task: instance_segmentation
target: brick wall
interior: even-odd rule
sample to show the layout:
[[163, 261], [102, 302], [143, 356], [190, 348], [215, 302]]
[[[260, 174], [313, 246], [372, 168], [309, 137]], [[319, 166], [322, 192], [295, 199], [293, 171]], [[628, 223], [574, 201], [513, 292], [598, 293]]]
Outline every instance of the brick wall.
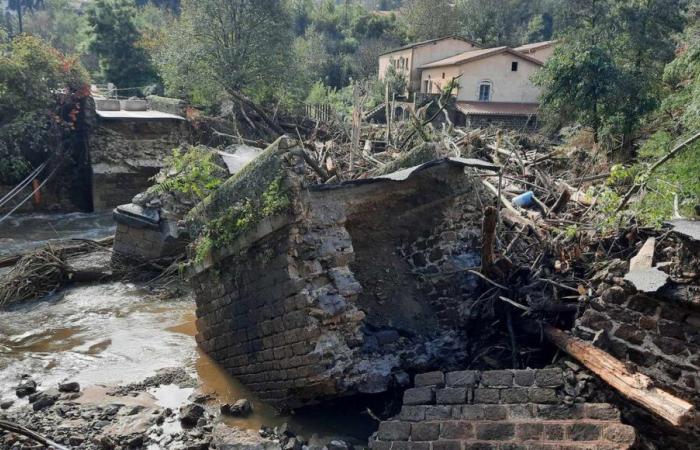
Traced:
[[629, 449], [635, 441], [634, 428], [620, 424], [618, 410], [609, 404], [591, 403], [563, 404], [564, 377], [560, 368], [535, 370], [521, 370], [434, 372], [416, 375], [413, 387], [405, 391], [403, 406], [398, 415], [381, 423], [377, 432], [370, 440], [370, 448], [374, 450], [400, 450], [534, 449]]

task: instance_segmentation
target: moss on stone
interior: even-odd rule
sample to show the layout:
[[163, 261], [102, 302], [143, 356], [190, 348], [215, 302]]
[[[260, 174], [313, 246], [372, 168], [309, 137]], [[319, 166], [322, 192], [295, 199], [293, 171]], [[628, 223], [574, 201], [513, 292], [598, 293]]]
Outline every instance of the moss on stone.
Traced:
[[186, 219], [191, 236], [195, 237], [196, 261], [200, 263], [213, 248], [224, 248], [232, 244], [234, 240], [252, 228], [264, 218], [287, 211], [291, 204], [290, 195], [285, 186], [287, 164], [286, 159], [291, 149], [295, 147], [294, 141], [282, 137], [268, 147], [262, 154], [223, 184], [189, 213]]

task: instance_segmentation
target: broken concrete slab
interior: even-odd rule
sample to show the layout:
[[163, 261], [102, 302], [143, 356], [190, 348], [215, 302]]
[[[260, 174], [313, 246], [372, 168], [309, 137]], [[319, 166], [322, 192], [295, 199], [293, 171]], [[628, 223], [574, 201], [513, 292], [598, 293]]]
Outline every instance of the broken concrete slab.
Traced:
[[666, 224], [672, 227], [672, 232], [677, 235], [681, 236], [683, 238], [691, 240], [695, 242], [700, 242], [700, 220], [677, 219], [667, 222]]
[[655, 246], [656, 242], [655, 238], [648, 238], [636, 256], [630, 260], [630, 270], [625, 276], [625, 280], [629, 281], [639, 291], [649, 293], [653, 293], [658, 291], [665, 286], [669, 279], [668, 275], [657, 268], [653, 267], [653, 262]]

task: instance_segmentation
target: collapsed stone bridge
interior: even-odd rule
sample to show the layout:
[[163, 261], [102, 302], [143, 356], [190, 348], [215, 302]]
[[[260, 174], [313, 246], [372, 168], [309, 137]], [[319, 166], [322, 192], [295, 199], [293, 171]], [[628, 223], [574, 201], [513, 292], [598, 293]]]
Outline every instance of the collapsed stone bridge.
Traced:
[[[448, 158], [380, 177], [329, 185], [311, 185], [306, 182], [304, 161], [294, 141], [282, 138], [188, 215], [192, 234], [201, 238], [214, 223], [246, 224], [222, 245], [223, 238], [210, 244], [213, 250], [191, 270], [197, 305], [197, 340], [203, 349], [262, 398], [279, 406], [294, 407], [349, 395], [380, 393], [409, 381], [406, 372], [433, 366], [458, 366], [462, 349], [460, 327], [477, 281], [464, 270], [480, 265], [481, 204], [493, 202], [474, 175], [474, 170], [498, 171], [497, 167], [483, 161]], [[269, 214], [270, 187], [282, 182], [286, 207]], [[439, 272], [456, 273], [451, 291], [438, 287], [431, 276]]]

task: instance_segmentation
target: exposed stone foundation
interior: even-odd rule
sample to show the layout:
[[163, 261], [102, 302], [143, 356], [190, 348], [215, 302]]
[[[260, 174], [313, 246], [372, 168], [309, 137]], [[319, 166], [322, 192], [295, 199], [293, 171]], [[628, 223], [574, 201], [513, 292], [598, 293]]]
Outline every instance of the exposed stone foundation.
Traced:
[[563, 374], [559, 368], [536, 370], [519, 370], [436, 372], [420, 374], [415, 377], [415, 387], [405, 391], [402, 411], [393, 418], [380, 424], [378, 432], [369, 440], [372, 450], [404, 450], [533, 449], [630, 449], [636, 440], [633, 427], [621, 424], [618, 410], [609, 404], [591, 403], [563, 404]]

